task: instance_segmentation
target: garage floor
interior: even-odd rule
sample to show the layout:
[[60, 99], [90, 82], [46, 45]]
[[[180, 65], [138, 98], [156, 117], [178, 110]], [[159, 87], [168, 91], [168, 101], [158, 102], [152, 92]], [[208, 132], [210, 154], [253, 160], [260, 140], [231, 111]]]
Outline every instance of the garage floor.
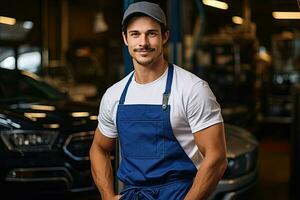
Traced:
[[275, 200], [289, 200], [289, 188], [290, 166], [290, 148], [288, 135], [284, 137], [265, 137], [260, 140], [259, 158], [258, 163], [259, 177], [258, 182], [256, 186], [256, 190], [255, 199], [262, 200], [270, 199]]

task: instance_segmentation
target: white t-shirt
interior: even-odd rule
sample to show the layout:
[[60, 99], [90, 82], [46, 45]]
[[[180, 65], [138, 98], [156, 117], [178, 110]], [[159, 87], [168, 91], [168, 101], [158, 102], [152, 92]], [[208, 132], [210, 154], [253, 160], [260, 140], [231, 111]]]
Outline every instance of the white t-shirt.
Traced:
[[[206, 82], [195, 75], [175, 65], [174, 68], [173, 80], [169, 100], [170, 110], [170, 120], [174, 135], [186, 153], [198, 168], [202, 159], [197, 147], [194, 142], [193, 134], [212, 125], [223, 122], [223, 120], [220, 107], [214, 95]], [[113, 138], [119, 137], [118, 136], [116, 125], [116, 115], [120, 97], [129, 78], [133, 72], [106, 90], [101, 100], [98, 118], [98, 128], [106, 137]], [[145, 84], [138, 84], [133, 77], [127, 92], [124, 104], [145, 104], [162, 105], [162, 98], [165, 90], [168, 71], [167, 69], [163, 75], [153, 82]]]

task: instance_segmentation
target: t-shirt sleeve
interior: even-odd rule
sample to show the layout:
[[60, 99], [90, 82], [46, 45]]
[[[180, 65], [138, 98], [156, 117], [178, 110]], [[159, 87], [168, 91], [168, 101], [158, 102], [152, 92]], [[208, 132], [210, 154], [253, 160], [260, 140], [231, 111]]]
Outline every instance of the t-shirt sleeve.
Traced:
[[118, 137], [117, 130], [113, 118], [114, 115], [113, 102], [110, 102], [108, 96], [108, 92], [106, 92], [103, 96], [101, 100], [101, 102], [99, 108], [98, 123], [98, 127], [102, 134], [110, 138], [114, 138]]
[[193, 134], [194, 133], [204, 129], [208, 127], [218, 123], [223, 122], [223, 119], [221, 113], [221, 109], [219, 104], [217, 101], [215, 96], [207, 83], [202, 81], [198, 81], [197, 83], [193, 85], [193, 86], [189, 92], [188, 96], [187, 109], [187, 117]]

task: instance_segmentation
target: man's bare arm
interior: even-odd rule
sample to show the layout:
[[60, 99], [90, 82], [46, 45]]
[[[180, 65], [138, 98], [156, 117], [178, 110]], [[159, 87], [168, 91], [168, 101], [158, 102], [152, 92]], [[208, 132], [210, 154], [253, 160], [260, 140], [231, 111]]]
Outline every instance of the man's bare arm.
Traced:
[[110, 152], [114, 149], [115, 145], [115, 139], [109, 138], [103, 135], [98, 128], [97, 128], [95, 132], [93, 142], [91, 146], [89, 154], [90, 156], [92, 176], [97, 187], [101, 194], [102, 200], [112, 200], [121, 198], [119, 197], [121, 196], [115, 194], [113, 186], [113, 174], [111, 162], [110, 157]]
[[223, 123], [219, 123], [198, 132], [194, 134], [195, 142], [197, 145], [204, 158], [197, 173], [192, 186], [190, 190], [184, 200], [203, 200], [208, 198], [210, 194], [214, 191], [219, 181], [222, 177], [227, 167], [226, 150], [224, 127]]

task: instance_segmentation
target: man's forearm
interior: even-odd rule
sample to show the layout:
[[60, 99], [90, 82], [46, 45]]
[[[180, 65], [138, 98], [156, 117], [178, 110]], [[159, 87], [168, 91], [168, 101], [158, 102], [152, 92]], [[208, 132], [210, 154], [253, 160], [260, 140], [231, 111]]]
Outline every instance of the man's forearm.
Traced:
[[212, 192], [213, 192], [217, 185], [219, 181], [222, 177], [227, 166], [227, 160], [222, 158], [223, 159], [211, 160], [207, 160], [205, 159], [203, 160], [194, 180], [193, 184], [190, 190], [187, 195], [186, 194], [185, 200], [203, 200], [207, 199]]
[[109, 153], [104, 151], [99, 147], [95, 146], [97, 145], [92, 145], [90, 152], [91, 166], [92, 175], [95, 183], [97, 187], [101, 194], [102, 199], [104, 200], [108, 199], [112, 199], [115, 195], [113, 187], [113, 174], [111, 162]]

